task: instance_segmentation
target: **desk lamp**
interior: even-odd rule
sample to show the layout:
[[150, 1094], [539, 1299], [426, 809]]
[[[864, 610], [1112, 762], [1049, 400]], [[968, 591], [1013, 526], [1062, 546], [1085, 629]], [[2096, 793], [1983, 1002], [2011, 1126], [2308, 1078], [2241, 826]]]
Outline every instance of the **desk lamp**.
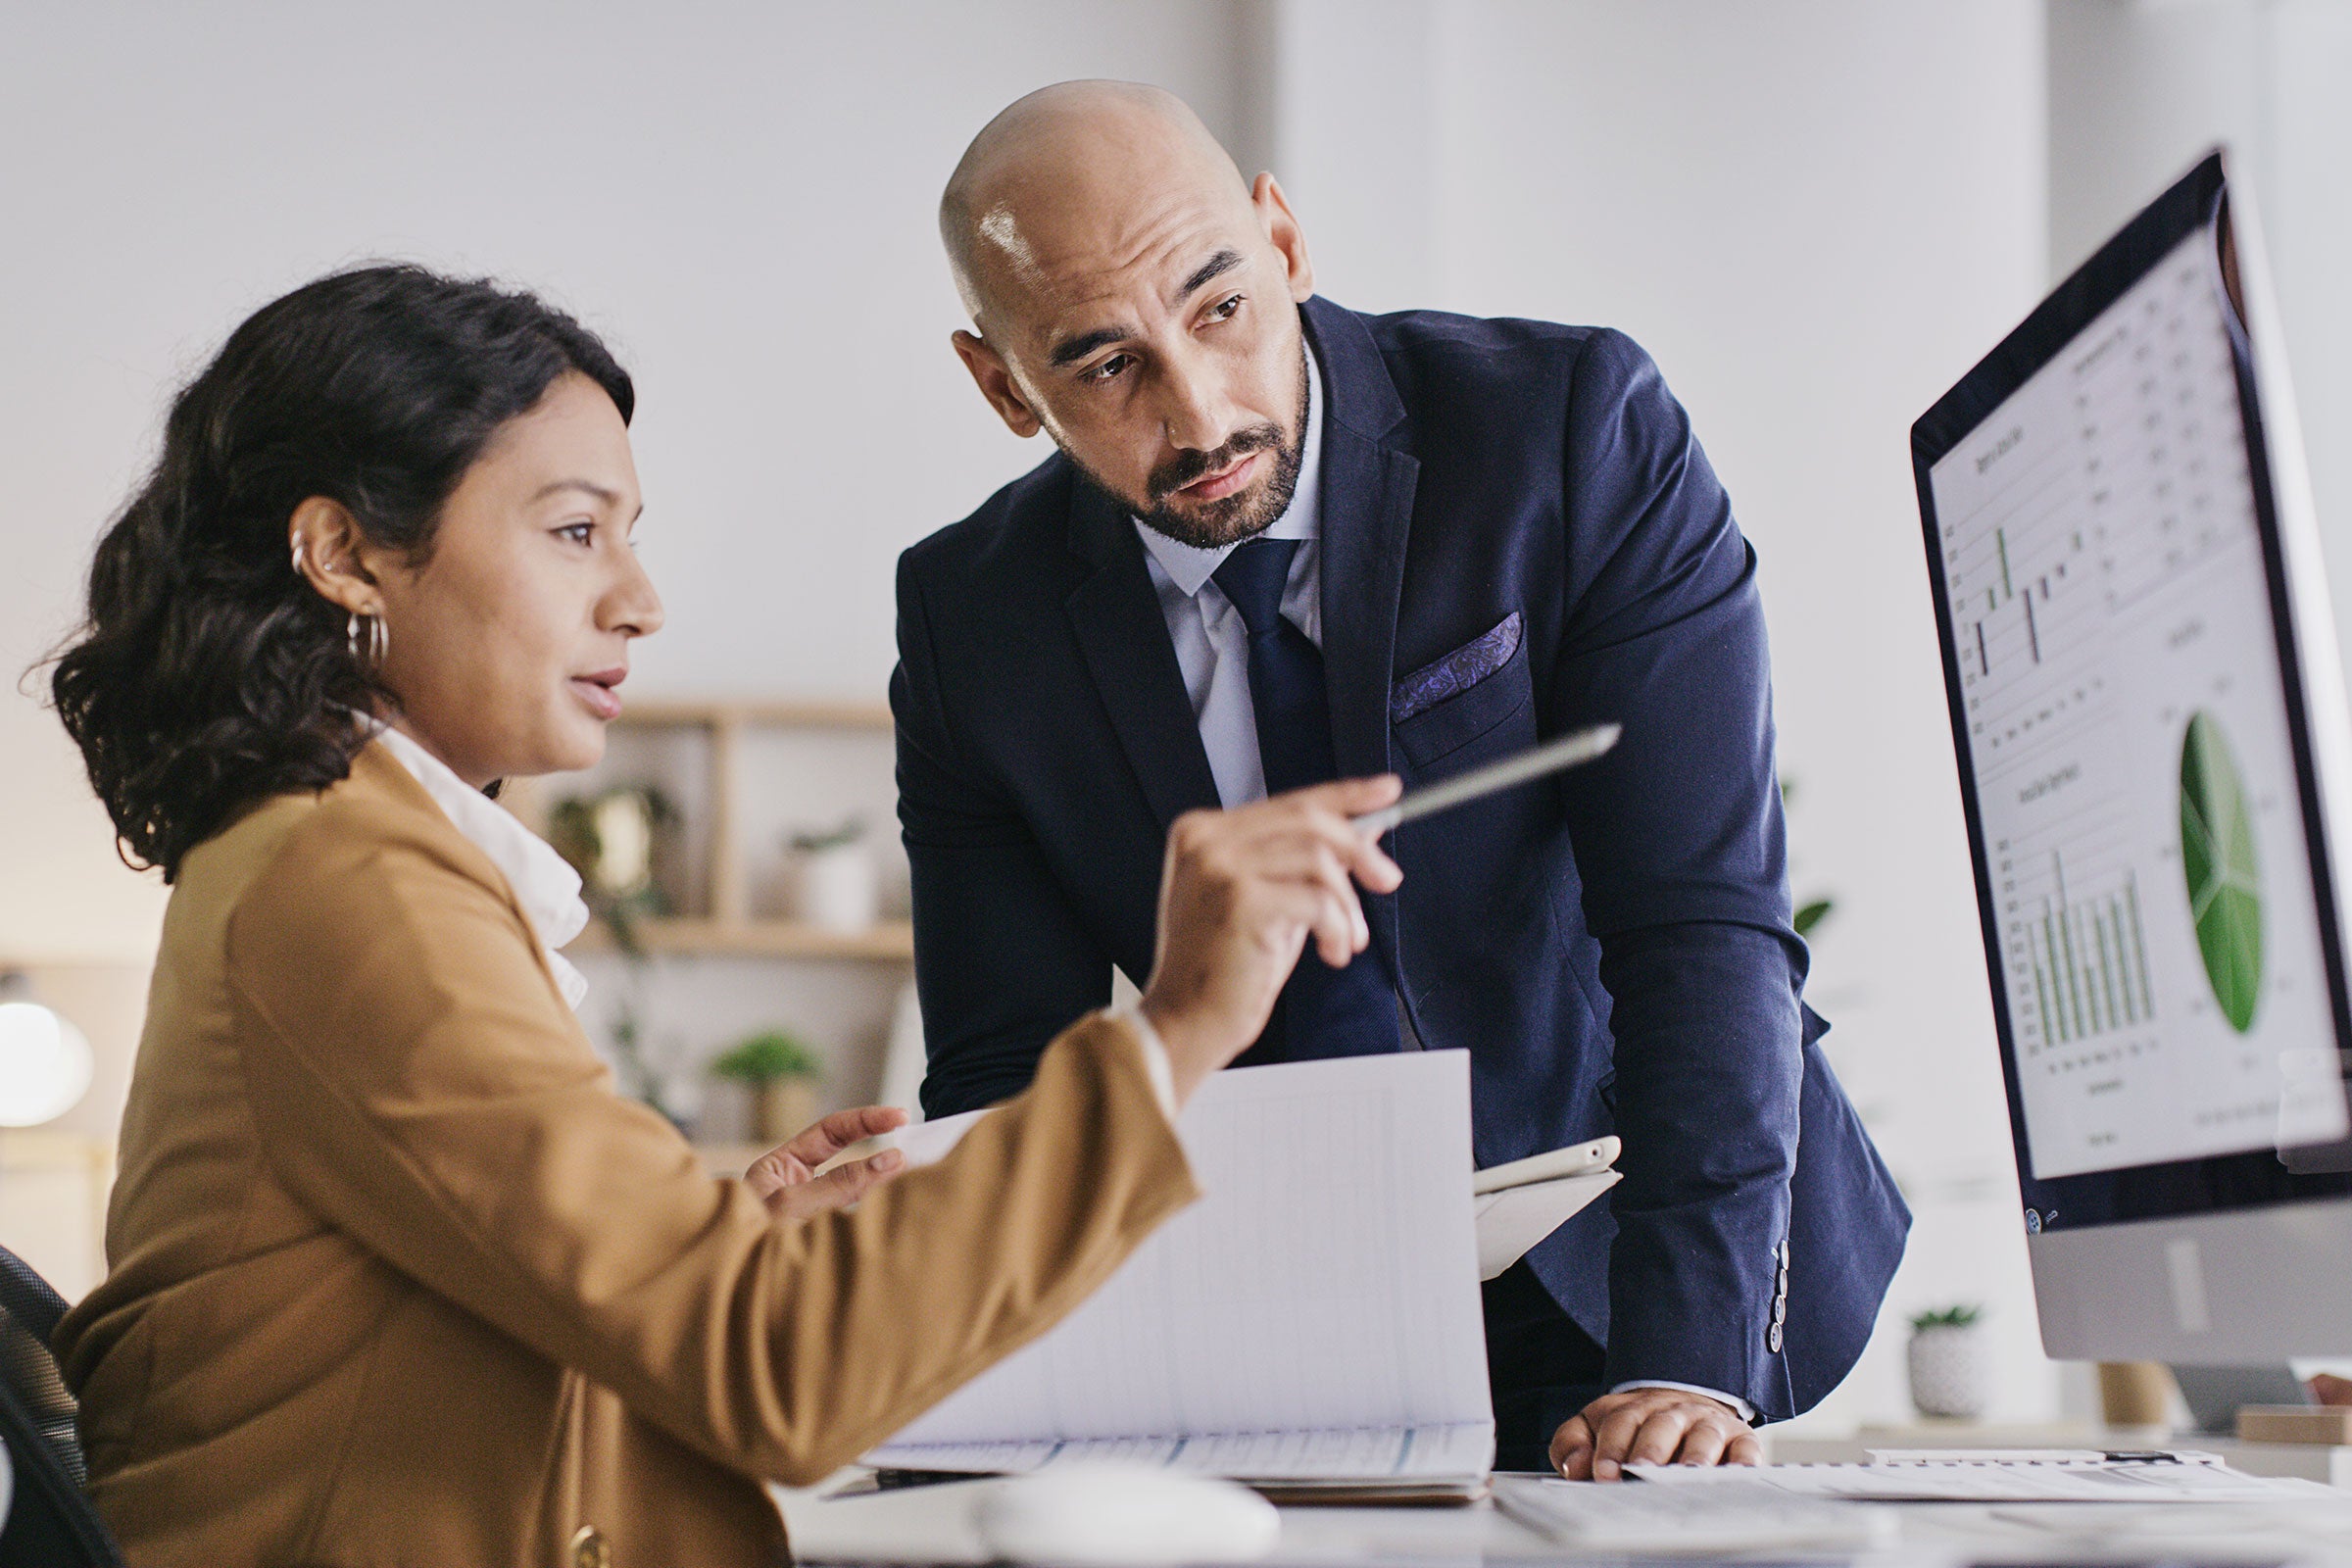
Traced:
[[52, 1121], [74, 1107], [87, 1091], [94, 1071], [92, 1050], [80, 1031], [50, 1008], [30, 1000], [28, 982], [20, 974], [0, 974], [0, 1127], [30, 1127]]

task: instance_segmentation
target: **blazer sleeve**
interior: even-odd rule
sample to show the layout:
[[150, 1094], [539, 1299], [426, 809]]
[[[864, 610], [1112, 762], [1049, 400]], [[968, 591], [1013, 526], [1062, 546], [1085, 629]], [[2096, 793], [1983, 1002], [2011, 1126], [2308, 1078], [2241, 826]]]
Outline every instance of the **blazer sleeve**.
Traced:
[[1614, 1210], [1606, 1381], [1667, 1380], [1737, 1393], [1769, 1416], [1790, 1413], [1776, 1315], [1797, 1144], [1804, 948], [1791, 925], [1775, 758], [1768, 653], [1753, 556], [1681, 408], [1644, 353], [1620, 333], [1592, 337], [1574, 368], [1563, 465], [1570, 519], [1566, 621], [1549, 696], [1551, 729], [1619, 719], [1625, 736], [1611, 757], [1563, 780], [1562, 798], [1613, 1013], [1616, 1128], [1626, 1143]]
[[576, 1368], [684, 1442], [743, 1472], [802, 1485], [823, 1477], [1054, 1323], [1106, 1278], [1148, 1232], [1198, 1194], [1129, 1026], [1100, 1015], [1074, 1024], [1046, 1054], [1031, 1092], [973, 1129], [947, 1160], [891, 1182], [849, 1212], [778, 1223], [741, 1183], [709, 1178], [686, 1142], [660, 1116], [619, 1097], [559, 993], [517, 907], [433, 844], [329, 834], [315, 820], [247, 892], [230, 917], [229, 967], [249, 1091], [273, 1174], [298, 1200], [400, 1270], [561, 1364]]
[[1047, 1042], [1071, 1019], [1109, 1003], [1112, 961], [1086, 929], [1023, 816], [957, 746], [942, 696], [940, 659], [912, 560], [902, 559], [899, 576], [900, 663], [889, 687], [897, 733], [899, 808], [910, 873], [917, 990], [924, 1025], [928, 1069], [921, 1093], [925, 1111], [935, 1116], [980, 1108], [1015, 1095], [1030, 1082]]

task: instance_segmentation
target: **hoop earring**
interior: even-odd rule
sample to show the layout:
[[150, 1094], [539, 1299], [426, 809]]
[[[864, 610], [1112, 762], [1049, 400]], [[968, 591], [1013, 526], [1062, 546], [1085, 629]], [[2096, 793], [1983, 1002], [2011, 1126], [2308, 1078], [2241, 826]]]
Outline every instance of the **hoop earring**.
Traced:
[[[353, 612], [347, 618], [347, 648], [351, 658], [365, 669], [371, 671], [380, 668], [388, 652], [389, 640], [388, 627], [381, 615], [362, 615]], [[366, 653], [362, 653], [361, 628], [364, 623], [366, 627]]]

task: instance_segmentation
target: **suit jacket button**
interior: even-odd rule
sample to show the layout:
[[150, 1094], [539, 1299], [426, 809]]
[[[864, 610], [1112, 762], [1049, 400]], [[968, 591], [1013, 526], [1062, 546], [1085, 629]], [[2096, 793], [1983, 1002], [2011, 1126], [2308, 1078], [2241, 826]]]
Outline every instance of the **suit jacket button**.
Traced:
[[1784, 1339], [1783, 1325], [1779, 1322], [1775, 1322], [1768, 1328], [1767, 1341], [1768, 1350], [1776, 1354], [1782, 1350]]
[[610, 1544], [602, 1532], [592, 1525], [582, 1525], [570, 1539], [570, 1568], [611, 1568], [612, 1554]]

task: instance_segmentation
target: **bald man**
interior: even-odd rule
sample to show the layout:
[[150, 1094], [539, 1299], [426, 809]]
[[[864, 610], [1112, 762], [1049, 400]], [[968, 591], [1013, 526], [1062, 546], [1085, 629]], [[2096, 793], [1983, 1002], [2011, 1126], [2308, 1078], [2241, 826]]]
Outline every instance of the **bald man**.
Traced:
[[1301, 225], [1271, 174], [1248, 182], [1185, 105], [1156, 88], [1076, 81], [1024, 97], [980, 131], [942, 198], [941, 230], [971, 324], [953, 343], [983, 397], [1016, 435], [1048, 434], [1056, 454], [901, 560], [895, 710], [933, 1114], [979, 1106], [1018, 1091], [1054, 1032], [1110, 996], [1112, 968], [1147, 979], [1162, 846], [1180, 817], [1331, 778], [1396, 772], [1418, 787], [1587, 724], [1621, 721], [1624, 741], [1597, 764], [1397, 829], [1398, 889], [1362, 900], [1371, 942], [1351, 963], [1302, 956], [1248, 1063], [1422, 1048], [1470, 1052], [1477, 1156], [1486, 1165], [1615, 1132], [1624, 1181], [1486, 1289], [1499, 1465], [1611, 1479], [1628, 1460], [1753, 1461], [1752, 1424], [1807, 1409], [1851, 1368], [1902, 1250], [1909, 1215], [1819, 1052], [1786, 886], [1765, 640], [1750, 553], [1683, 413], [1641, 349], [1614, 331], [1417, 312], [1370, 318], [1318, 299]]

